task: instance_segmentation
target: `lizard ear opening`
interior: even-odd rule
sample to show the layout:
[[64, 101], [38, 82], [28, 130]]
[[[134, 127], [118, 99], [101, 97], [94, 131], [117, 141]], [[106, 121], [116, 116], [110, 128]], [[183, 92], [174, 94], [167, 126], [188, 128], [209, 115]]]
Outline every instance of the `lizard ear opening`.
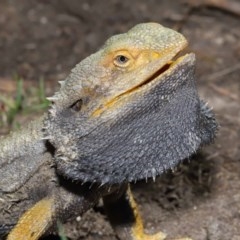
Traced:
[[82, 99], [80, 99], [78, 100], [71, 105], [70, 108], [71, 109], [75, 112], [79, 112], [81, 110], [83, 102]]

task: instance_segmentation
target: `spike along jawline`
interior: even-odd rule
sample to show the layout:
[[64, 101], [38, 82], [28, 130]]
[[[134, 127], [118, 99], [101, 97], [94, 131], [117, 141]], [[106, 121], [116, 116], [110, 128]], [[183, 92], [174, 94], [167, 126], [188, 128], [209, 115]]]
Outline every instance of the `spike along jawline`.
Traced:
[[[176, 59], [176, 55], [188, 45], [186, 39], [179, 33], [155, 23], [139, 24], [124, 34], [117, 35], [109, 39], [99, 51], [80, 62], [72, 72], [59, 92], [61, 100], [55, 101], [53, 105], [55, 112], [48, 115], [45, 121], [46, 135], [51, 135], [51, 144], [56, 148], [55, 163], [58, 172], [67, 177], [78, 181], [96, 182], [100, 184], [116, 184], [148, 178], [153, 178], [174, 167], [185, 158], [189, 158], [199, 147], [211, 141], [215, 136], [217, 125], [211, 110], [202, 111], [201, 102], [198, 95], [195, 82], [195, 55], [190, 53]], [[82, 102], [80, 107], [72, 107], [78, 101]], [[70, 140], [66, 144], [62, 142], [63, 136]], [[210, 118], [208, 112], [212, 114]]]

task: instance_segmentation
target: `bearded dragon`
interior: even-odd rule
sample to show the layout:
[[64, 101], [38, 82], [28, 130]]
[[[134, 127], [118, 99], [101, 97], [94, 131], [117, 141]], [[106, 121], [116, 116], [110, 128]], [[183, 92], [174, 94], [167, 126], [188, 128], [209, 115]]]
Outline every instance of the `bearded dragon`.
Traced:
[[202, 146], [209, 143], [214, 139], [217, 127], [213, 112], [199, 98], [195, 83], [195, 55], [191, 53], [176, 57], [186, 47], [187, 41], [183, 35], [173, 30], [154, 23], [137, 24], [126, 33], [113, 36], [98, 51], [77, 64], [65, 81], [60, 82], [60, 90], [48, 99], [52, 102], [50, 109], [43, 117], [20, 131], [0, 140], [0, 224], [2, 231], [10, 231], [7, 240], [35, 240], [55, 228], [57, 220], [64, 221], [74, 214], [81, 215], [103, 198], [104, 205], [109, 219], [119, 239], [146, 240], [163, 240], [166, 236], [162, 232], [152, 235], [145, 234], [142, 221], [128, 184], [142, 179], [155, 178], [175, 166], [184, 159], [188, 158]]

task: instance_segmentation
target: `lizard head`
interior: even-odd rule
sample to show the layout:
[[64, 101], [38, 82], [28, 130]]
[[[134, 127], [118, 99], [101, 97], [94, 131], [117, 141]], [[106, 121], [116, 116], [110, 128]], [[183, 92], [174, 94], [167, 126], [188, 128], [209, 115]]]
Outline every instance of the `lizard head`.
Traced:
[[[126, 33], [112, 36], [97, 53], [91, 55], [76, 66], [66, 80], [61, 83], [60, 91], [50, 98], [52, 105], [46, 118], [44, 130], [51, 144], [56, 148], [55, 159], [56, 167], [59, 173], [74, 180], [79, 180], [83, 182], [97, 182], [101, 184], [111, 184], [157, 176], [167, 169], [172, 168], [180, 161], [189, 156], [204, 142], [210, 141], [213, 137], [215, 130], [206, 130], [210, 123], [204, 120], [200, 124], [200, 119], [208, 113], [201, 113], [201, 106], [194, 83], [194, 70], [195, 58], [194, 54], [187, 54], [176, 59], [176, 55], [186, 47], [187, 41], [181, 34], [155, 23], [145, 23], [136, 26]], [[201, 133], [201, 129], [206, 132], [205, 139]], [[210, 119], [214, 119], [210, 113]]]

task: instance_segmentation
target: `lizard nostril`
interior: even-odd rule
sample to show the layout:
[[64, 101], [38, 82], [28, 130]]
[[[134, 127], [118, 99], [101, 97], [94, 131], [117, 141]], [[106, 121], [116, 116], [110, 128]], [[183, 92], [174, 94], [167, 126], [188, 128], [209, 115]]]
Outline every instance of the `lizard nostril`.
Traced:
[[78, 100], [71, 105], [70, 108], [71, 109], [76, 112], [79, 112], [81, 110], [83, 102], [82, 99], [80, 99]]

